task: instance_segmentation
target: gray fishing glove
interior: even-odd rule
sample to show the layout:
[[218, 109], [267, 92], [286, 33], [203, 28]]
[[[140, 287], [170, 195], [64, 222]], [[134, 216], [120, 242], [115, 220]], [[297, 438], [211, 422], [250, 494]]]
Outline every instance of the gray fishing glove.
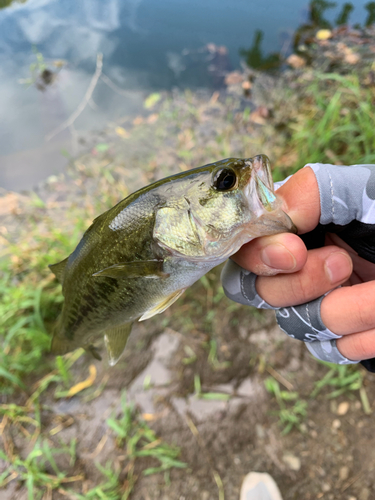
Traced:
[[[327, 164], [309, 164], [316, 176], [320, 193], [321, 215], [319, 225], [311, 232], [301, 236], [308, 249], [324, 247], [325, 232], [336, 233], [357, 252], [359, 256], [375, 263], [375, 165], [336, 166]], [[222, 282], [226, 295], [233, 300], [242, 304], [254, 306], [258, 308], [275, 309], [277, 321], [281, 329], [291, 337], [304, 341], [310, 352], [318, 359], [339, 364], [353, 364], [358, 362], [347, 359], [337, 350], [336, 341], [340, 337], [326, 328], [321, 318], [320, 309], [324, 296], [308, 303], [292, 307], [276, 308], [269, 305], [257, 294], [255, 284], [257, 276], [243, 269], [232, 261], [228, 261], [222, 272]], [[361, 362], [370, 371], [375, 371], [375, 358]], [[279, 183], [278, 187], [284, 183]]]

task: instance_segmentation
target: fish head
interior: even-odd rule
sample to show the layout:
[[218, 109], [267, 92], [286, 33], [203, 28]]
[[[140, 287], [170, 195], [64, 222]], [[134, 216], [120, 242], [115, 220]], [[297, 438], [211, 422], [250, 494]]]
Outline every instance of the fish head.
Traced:
[[284, 232], [297, 232], [291, 218], [281, 209], [282, 203], [275, 194], [269, 160], [265, 154], [246, 159], [232, 158], [219, 161], [190, 171], [189, 175], [181, 179], [180, 194], [182, 188], [185, 210], [178, 211], [168, 208], [164, 210], [162, 222], [161, 213], [155, 229], [155, 238], [164, 246], [168, 246], [173, 253], [179, 253], [194, 259], [208, 258], [224, 260], [235, 252], [244, 244], [256, 237]]

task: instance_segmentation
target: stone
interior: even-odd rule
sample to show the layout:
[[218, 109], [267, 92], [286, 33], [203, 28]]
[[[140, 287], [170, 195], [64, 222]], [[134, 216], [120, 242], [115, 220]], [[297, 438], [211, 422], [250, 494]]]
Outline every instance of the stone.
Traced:
[[283, 461], [289, 468], [290, 469], [294, 471], [299, 471], [301, 467], [301, 463], [300, 459], [296, 456], [291, 454], [284, 454], [282, 458]]
[[326, 483], [323, 483], [322, 487], [322, 491], [325, 492], [327, 492], [331, 490], [331, 488], [330, 484]]
[[346, 401], [339, 404], [337, 410], [337, 415], [344, 416], [348, 412], [349, 408], [349, 402]]
[[347, 466], [342, 466], [339, 471], [339, 477], [341, 481], [345, 481], [349, 476], [349, 467]]
[[332, 425], [332, 429], [336, 431], [337, 430], [341, 427], [341, 421], [339, 419], [335, 419], [334, 421], [333, 419]]
[[362, 489], [359, 495], [359, 500], [369, 500], [370, 498], [370, 492], [369, 488], [366, 487]]

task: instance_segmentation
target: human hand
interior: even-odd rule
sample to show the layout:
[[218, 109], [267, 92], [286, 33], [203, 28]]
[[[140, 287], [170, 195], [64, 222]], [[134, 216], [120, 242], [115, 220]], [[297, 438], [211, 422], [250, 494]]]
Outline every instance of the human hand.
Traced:
[[[245, 245], [232, 258], [239, 266], [260, 276], [256, 279], [256, 293], [267, 303], [276, 308], [286, 308], [308, 303], [328, 293], [320, 302], [320, 317], [326, 328], [341, 338], [335, 340], [338, 350], [344, 357], [354, 361], [369, 359], [375, 357], [375, 265], [361, 257], [336, 234], [327, 233], [322, 247], [308, 251], [300, 236], [284, 233], [258, 238]], [[311, 168], [304, 168], [291, 177], [277, 192], [287, 212], [297, 227], [300, 235], [314, 230], [322, 218], [320, 193], [316, 176]], [[346, 188], [345, 197], [352, 196], [354, 192], [350, 183]], [[343, 203], [342, 199], [334, 198], [335, 202]], [[354, 216], [345, 214], [352, 221]], [[336, 215], [333, 208], [333, 222]], [[225, 270], [223, 282], [225, 288]], [[326, 338], [335, 339], [335, 335]], [[353, 184], [358, 179], [352, 178]], [[293, 335], [288, 328], [287, 333]], [[330, 193], [333, 200], [334, 193]]]

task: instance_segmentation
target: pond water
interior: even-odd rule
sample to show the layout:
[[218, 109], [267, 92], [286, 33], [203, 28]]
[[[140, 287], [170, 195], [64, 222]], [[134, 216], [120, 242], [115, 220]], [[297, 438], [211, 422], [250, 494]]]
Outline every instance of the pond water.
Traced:
[[[15, 190], [29, 189], [47, 176], [62, 171], [67, 161], [60, 151], [65, 150], [72, 154], [71, 133], [99, 129], [109, 122], [139, 112], [146, 94], [157, 89], [212, 87], [219, 86], [223, 72], [239, 67], [244, 51], [253, 47], [257, 29], [262, 32], [261, 48], [264, 55], [280, 51], [284, 54], [291, 50], [292, 36], [296, 29], [309, 19], [309, 3], [301, 0], [202, 0], [72, 0], [0, 0], [0, 45], [0, 187]], [[103, 79], [99, 80], [89, 104], [74, 123], [74, 131], [67, 129], [46, 140], [77, 109], [87, 90], [95, 70], [98, 52], [103, 54]], [[349, 19], [350, 24], [364, 23], [368, 15], [365, 7], [367, 0], [351, 1], [353, 7]], [[46, 64], [58, 75], [51, 85], [35, 78]], [[333, 24], [346, 2], [337, 1], [336, 6], [324, 11], [324, 18]], [[315, 0], [319, 6], [330, 2]], [[45, 80], [54, 75], [46, 73]]]

